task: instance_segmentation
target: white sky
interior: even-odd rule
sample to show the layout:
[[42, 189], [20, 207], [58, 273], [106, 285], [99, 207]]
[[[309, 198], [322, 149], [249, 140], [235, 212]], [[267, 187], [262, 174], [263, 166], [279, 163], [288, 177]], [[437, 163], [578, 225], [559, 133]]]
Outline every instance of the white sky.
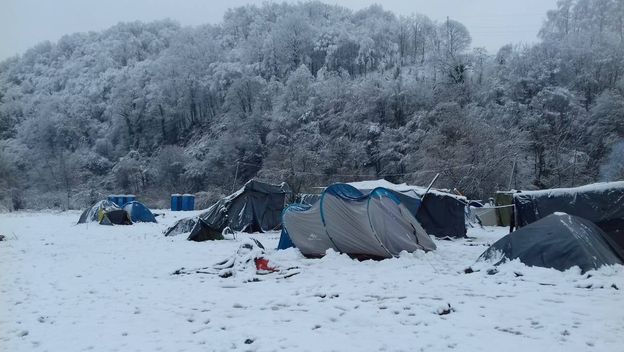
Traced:
[[[59, 39], [65, 34], [105, 29], [121, 21], [150, 21], [169, 17], [183, 25], [194, 25], [206, 23], [220, 23], [227, 8], [253, 3], [260, 5], [265, 0], [238, 0], [220, 1], [196, 0], [0, 0], [0, 60], [23, 52], [38, 43], [46, 40], [55, 41]], [[490, 53], [494, 53], [503, 45], [509, 43], [531, 43], [537, 40], [536, 35], [545, 17], [546, 11], [555, 7], [556, 0], [396, 0], [379, 1], [359, 0], [326, 0], [325, 2], [344, 6], [356, 10], [377, 3], [398, 15], [423, 14], [434, 20], [442, 21], [448, 16], [465, 24], [473, 37], [473, 46], [484, 46]]]

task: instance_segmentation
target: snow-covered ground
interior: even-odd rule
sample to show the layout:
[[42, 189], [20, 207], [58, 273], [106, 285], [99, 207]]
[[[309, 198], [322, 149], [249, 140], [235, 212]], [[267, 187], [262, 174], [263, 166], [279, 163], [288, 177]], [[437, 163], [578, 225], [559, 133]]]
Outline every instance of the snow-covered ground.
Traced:
[[[75, 225], [79, 212], [0, 214], [0, 231], [8, 240], [0, 242], [0, 351], [212, 351], [235, 350], [266, 351], [442, 351], [622, 351], [624, 338], [624, 266], [606, 267], [584, 275], [573, 269], [563, 273], [551, 269], [529, 268], [517, 262], [501, 266], [498, 274], [488, 275], [485, 270], [468, 274], [463, 273], [490, 244], [507, 232], [504, 228], [470, 229], [471, 240], [436, 241], [438, 248], [436, 252], [407, 254], [393, 260], [357, 262], [334, 252], [321, 259], [305, 259], [294, 249], [283, 251], [268, 250], [270, 258], [286, 266], [299, 266], [301, 274], [285, 279], [276, 279], [269, 275], [259, 282], [245, 282], [239, 277], [223, 278], [208, 274], [170, 275], [177, 269], [209, 266], [233, 254], [247, 234], [235, 240], [197, 243], [185, 241], [185, 235], [166, 239], [161, 232], [176, 219], [190, 214], [161, 211], [160, 223], [123, 226]], [[253, 234], [269, 249], [277, 245], [279, 233]]]

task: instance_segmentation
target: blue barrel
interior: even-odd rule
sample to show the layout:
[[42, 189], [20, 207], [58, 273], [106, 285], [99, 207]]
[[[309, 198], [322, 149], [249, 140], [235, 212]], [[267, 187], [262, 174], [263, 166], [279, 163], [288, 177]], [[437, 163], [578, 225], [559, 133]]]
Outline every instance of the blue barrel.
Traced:
[[190, 194], [186, 194], [182, 195], [182, 210], [189, 211], [194, 210], [194, 204], [195, 196]]
[[127, 203], [127, 196], [125, 195], [119, 195], [118, 200], [118, 204], [121, 208], [122, 207]]
[[179, 194], [172, 194], [171, 197], [171, 210], [174, 211], [178, 211], [182, 210], [182, 196]]

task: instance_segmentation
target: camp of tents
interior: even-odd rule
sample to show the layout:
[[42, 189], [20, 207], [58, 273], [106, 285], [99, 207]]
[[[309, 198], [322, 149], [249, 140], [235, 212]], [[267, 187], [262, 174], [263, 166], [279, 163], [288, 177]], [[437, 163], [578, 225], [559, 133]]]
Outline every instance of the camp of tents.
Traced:
[[[511, 225], [513, 232], [497, 241], [479, 257], [478, 261], [494, 261], [494, 265], [517, 259], [529, 266], [540, 266], [564, 270], [576, 265], [584, 271], [624, 261], [624, 181], [589, 185], [575, 188], [532, 191], [508, 191], [496, 193], [496, 206], [469, 201], [464, 197], [447, 191], [393, 183], [383, 180], [331, 184], [319, 194], [302, 194], [297, 197], [300, 203], [286, 204], [287, 187], [285, 183], [277, 185], [254, 180], [248, 181], [241, 189], [217, 201], [198, 216], [181, 219], [165, 231], [166, 237], [188, 232], [187, 239], [192, 241], [223, 240], [226, 229], [235, 232], [262, 232], [282, 229], [278, 249], [297, 248], [305, 257], [323, 257], [329, 249], [360, 259], [381, 259], [399, 256], [401, 252], [430, 251], [437, 249], [433, 239], [452, 239], [466, 237], [466, 225], [471, 221], [470, 212], [479, 219], [480, 225], [501, 226]], [[102, 200], [83, 212], [78, 223], [93, 222], [109, 225], [156, 222], [155, 216], [143, 203], [132, 201], [120, 207], [112, 201]]]

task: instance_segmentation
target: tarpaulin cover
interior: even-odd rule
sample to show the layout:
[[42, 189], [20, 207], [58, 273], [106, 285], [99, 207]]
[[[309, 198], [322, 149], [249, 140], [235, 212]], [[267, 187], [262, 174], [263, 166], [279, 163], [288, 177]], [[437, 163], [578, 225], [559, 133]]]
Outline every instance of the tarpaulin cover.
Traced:
[[624, 249], [624, 181], [620, 182], [599, 183], [573, 188], [567, 188], [536, 191], [523, 191], [513, 195], [514, 200], [516, 225], [520, 227], [525, 226], [556, 212], [563, 212], [584, 218], [593, 222], [604, 231]]
[[[238, 191], [218, 201], [198, 216], [209, 226], [220, 233], [224, 228], [228, 227], [235, 231], [258, 232], [280, 229], [281, 224], [281, 213], [283, 209], [287, 188], [286, 184], [276, 185], [269, 184], [255, 180], [250, 180]], [[187, 218], [179, 221], [165, 232], [166, 237], [180, 233], [179, 231], [194, 227], [198, 218]]]
[[480, 256], [479, 260], [486, 260], [499, 259], [496, 265], [503, 263], [509, 260], [517, 259], [529, 266], [552, 268], [562, 271], [577, 265], [583, 272], [598, 268], [603, 265], [622, 264], [622, 254], [618, 250], [617, 246], [609, 241], [609, 237], [598, 227], [589, 220], [563, 213], [555, 213], [522, 228], [502, 238], [496, 242]]

